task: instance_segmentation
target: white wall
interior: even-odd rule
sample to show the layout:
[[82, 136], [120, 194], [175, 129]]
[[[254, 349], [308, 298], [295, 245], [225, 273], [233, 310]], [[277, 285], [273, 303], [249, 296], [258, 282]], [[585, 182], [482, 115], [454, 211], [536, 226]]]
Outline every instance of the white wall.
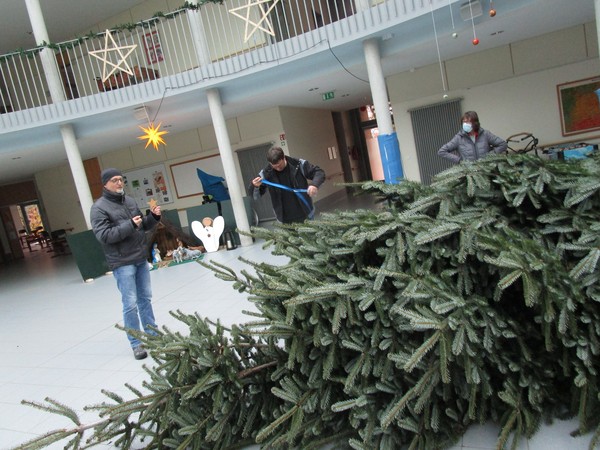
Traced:
[[[444, 66], [448, 75], [448, 99], [462, 98], [462, 109], [477, 111], [482, 127], [503, 138], [525, 131], [530, 132], [539, 139], [540, 146], [571, 142], [582, 142], [597, 143], [600, 138], [599, 132], [584, 133], [567, 137], [562, 136], [556, 85], [563, 83], [598, 76], [599, 68], [596, 28], [594, 23], [575, 27], [483, 52], [476, 53], [445, 62]], [[409, 113], [410, 109], [443, 101], [439, 65], [436, 64], [387, 77], [387, 81], [406, 179], [420, 181], [415, 142]]]
[[[340, 158], [329, 160], [327, 147], [337, 145], [333, 128], [333, 122], [330, 111], [295, 108], [275, 107], [230, 119], [226, 123], [233, 152], [264, 144], [281, 144], [280, 137], [283, 133], [286, 137], [284, 146], [290, 155], [303, 158], [322, 167], [328, 176], [328, 181], [319, 192], [318, 201], [341, 188], [333, 183], [343, 181]], [[174, 187], [169, 165], [220, 154], [213, 127], [209, 125], [180, 133], [164, 135], [167, 146], [160, 146], [158, 152], [151, 148], [144, 148], [144, 143], [103, 154], [99, 158], [101, 168], [116, 167], [123, 171], [147, 167], [160, 163], [164, 164], [173, 190]], [[35, 178], [48, 219], [50, 229], [74, 228], [74, 232], [86, 231], [86, 225], [77, 196], [69, 165], [65, 165], [36, 173]], [[182, 226], [187, 226], [186, 208], [201, 204], [203, 196], [199, 195], [178, 199], [173, 191], [173, 203], [164, 204], [163, 209], [178, 210]], [[234, 155], [236, 166], [236, 175], [243, 190], [250, 180], [242, 180], [239, 165]], [[241, 191], [242, 197], [247, 194]]]
[[[569, 142], [581, 142], [598, 143], [600, 138], [598, 131], [566, 137], [562, 136], [556, 84], [587, 78], [598, 75], [598, 60], [591, 60], [571, 65], [563, 66], [542, 72], [520, 76], [482, 86], [449, 92], [449, 99], [462, 98], [463, 111], [472, 110], [477, 111], [482, 127], [505, 139], [511, 135], [525, 131], [530, 132], [539, 139], [540, 146]], [[402, 103], [398, 98], [391, 98], [402, 157], [403, 168], [407, 179], [420, 181], [413, 131], [408, 110], [415, 107], [441, 102], [440, 94]]]
[[[343, 173], [336, 139], [331, 111], [286, 107], [280, 107], [283, 126], [285, 131], [289, 154], [292, 157], [305, 159], [323, 169], [326, 175], [326, 181], [319, 190], [317, 201], [322, 199], [342, 189], [337, 183], [343, 182]], [[335, 147], [337, 158], [329, 159], [328, 147]]]

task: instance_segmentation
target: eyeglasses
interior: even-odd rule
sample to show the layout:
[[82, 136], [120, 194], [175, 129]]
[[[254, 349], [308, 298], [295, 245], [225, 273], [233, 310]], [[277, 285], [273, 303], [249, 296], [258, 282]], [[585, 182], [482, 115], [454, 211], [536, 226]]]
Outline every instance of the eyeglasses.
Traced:
[[124, 181], [125, 180], [121, 177], [116, 177], [111, 179], [108, 181], [115, 184], [118, 183], [123, 183]]

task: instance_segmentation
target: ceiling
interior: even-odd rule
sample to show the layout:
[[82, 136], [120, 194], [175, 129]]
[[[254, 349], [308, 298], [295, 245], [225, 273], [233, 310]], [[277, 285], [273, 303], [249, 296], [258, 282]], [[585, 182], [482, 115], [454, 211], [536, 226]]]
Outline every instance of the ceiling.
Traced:
[[[211, 86], [219, 89], [226, 119], [279, 105], [343, 111], [371, 103], [371, 96], [361, 40], [353, 40], [330, 49], [325, 45], [311, 56], [288, 62], [238, 78], [211, 81]], [[472, 23], [460, 18], [459, 5], [467, 0], [452, 1], [454, 16], [441, 9], [435, 13], [436, 30], [455, 30], [459, 36], [452, 40], [450, 33], [438, 34], [439, 51], [444, 60], [476, 52], [595, 20], [594, 0], [494, 0], [493, 5], [497, 12], [495, 17], [489, 17], [490, 0], [481, 0], [484, 14]], [[36, 172], [64, 164], [67, 158], [58, 125], [8, 132], [0, 128], [0, 185], [32, 178]], [[424, 15], [390, 29], [380, 30], [372, 35], [381, 37], [380, 46], [384, 76], [439, 62], [431, 15]], [[73, 8], [74, 0], [39, 0], [50, 40], [55, 43], [67, 40], [98, 23], [143, 2], [143, 0], [76, 0], [77, 8]], [[77, 119], [73, 124], [82, 158], [86, 159], [117, 149], [139, 144], [139, 122], [133, 116], [134, 105], [127, 105], [121, 109]], [[147, 104], [150, 116], [160, 108], [160, 120], [171, 134], [211, 124], [205, 92], [197, 87], [179, 91]], [[21, 48], [33, 48], [35, 44], [24, 0], [0, 0], [0, 55]], [[334, 90], [335, 98], [324, 103], [322, 93]], [[472, 44], [473, 24], [480, 42], [476, 47]]]

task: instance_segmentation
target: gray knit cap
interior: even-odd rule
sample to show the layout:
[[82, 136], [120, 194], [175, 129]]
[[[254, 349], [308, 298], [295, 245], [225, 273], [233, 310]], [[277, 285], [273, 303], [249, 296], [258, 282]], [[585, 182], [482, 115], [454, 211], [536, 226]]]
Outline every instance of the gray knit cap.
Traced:
[[104, 170], [103, 170], [101, 174], [101, 179], [103, 187], [110, 179], [111, 179], [116, 176], [122, 176], [122, 172], [115, 168], [108, 168]]

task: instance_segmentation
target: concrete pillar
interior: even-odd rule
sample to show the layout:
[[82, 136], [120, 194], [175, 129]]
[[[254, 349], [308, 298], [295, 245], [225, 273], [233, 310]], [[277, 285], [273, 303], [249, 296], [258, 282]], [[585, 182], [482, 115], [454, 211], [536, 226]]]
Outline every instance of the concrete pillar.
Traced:
[[[40, 58], [43, 66], [51, 97], [53, 102], [56, 103], [66, 100], [62, 87], [62, 81], [57, 66], [53, 50], [45, 47], [40, 53]], [[25, 0], [26, 5], [36, 44], [43, 42], [50, 42], [44, 20], [39, 0]]]
[[382, 68], [378, 44], [376, 37], [363, 42], [367, 71], [374, 105], [376, 113], [377, 123], [379, 131], [378, 141], [386, 183], [391, 184], [399, 183], [403, 178], [403, 174], [399, 144], [396, 133], [393, 128], [392, 117], [389, 107], [389, 103], [385, 81]]
[[600, 45], [600, 26], [599, 28], [600, 20], [600, 0], [594, 0], [595, 16], [597, 35], [598, 44]]
[[[212, 63], [205, 35], [200, 18], [200, 10], [195, 11], [193, 10], [188, 10], [187, 14], [191, 32], [198, 59], [199, 65], [202, 66]], [[200, 0], [191, 0], [190, 3], [196, 5], [200, 4]]]
[[[234, 161], [233, 153], [222, 109], [222, 105], [219, 90], [216, 88], [212, 88], [206, 91], [209, 108], [217, 141], [232, 204], [234, 215], [238, 229], [242, 231], [249, 231], [250, 227], [244, 204], [243, 198], [241, 194], [244, 190], [239, 181]], [[240, 242], [242, 246], [247, 246], [252, 244], [253, 242], [251, 237], [240, 235]]]
[[65, 147], [70, 167], [74, 180], [76, 189], [87, 227], [91, 230], [90, 209], [93, 203], [93, 199], [91, 193], [80, 153], [78, 147], [74, 130], [72, 124], [65, 124], [60, 126], [61, 133]]

